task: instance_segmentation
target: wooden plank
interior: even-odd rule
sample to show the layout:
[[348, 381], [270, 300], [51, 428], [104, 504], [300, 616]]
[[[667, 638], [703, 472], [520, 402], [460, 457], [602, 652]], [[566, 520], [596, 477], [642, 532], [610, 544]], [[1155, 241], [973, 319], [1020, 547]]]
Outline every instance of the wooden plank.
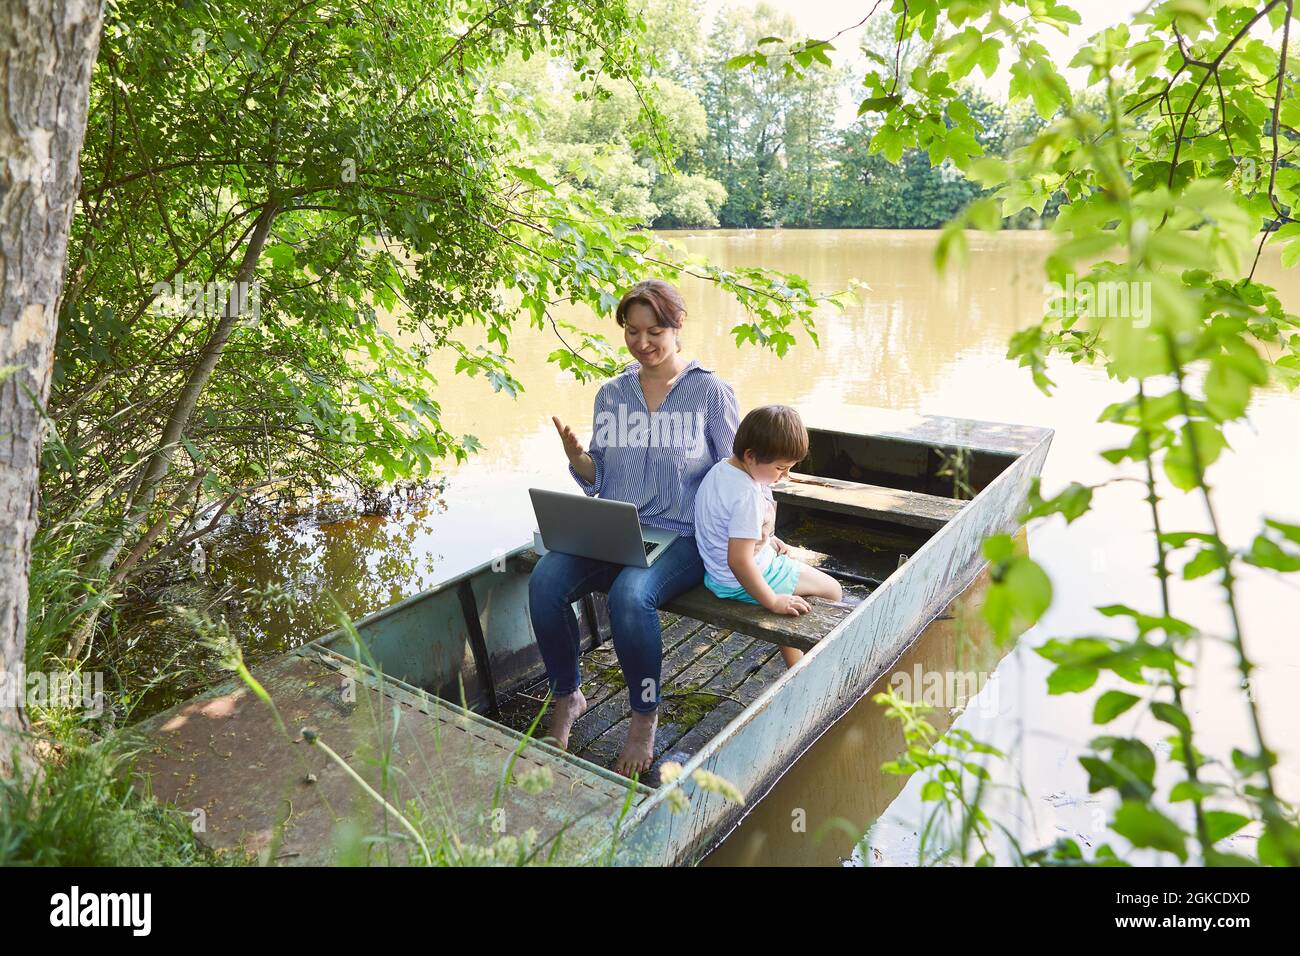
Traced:
[[[614, 696], [624, 693], [625, 683], [614, 648], [609, 644], [604, 644], [583, 655], [580, 661], [580, 670], [583, 675], [581, 689], [590, 709], [594, 708]], [[523, 734], [536, 716], [548, 691], [548, 681], [544, 674], [505, 704], [498, 720]], [[681, 618], [675, 615], [660, 613], [663, 653], [667, 655], [698, 631], [703, 625], [698, 621]], [[537, 736], [543, 736], [543, 731], [538, 727]]]
[[[583, 676], [581, 687], [584, 697], [590, 701], [602, 701], [623, 689], [623, 679], [612, 648], [606, 645], [585, 654], [581, 660], [581, 672]], [[521, 733], [525, 733], [541, 710], [549, 688], [547, 678], [543, 676], [534, 683], [513, 695], [502, 707], [501, 712], [495, 719]], [[533, 735], [539, 738], [545, 735], [544, 724], [539, 724]]]
[[[800, 616], [778, 615], [759, 606], [737, 601], [720, 599], [701, 585], [663, 604], [662, 610], [677, 614], [727, 630], [732, 630], [779, 645], [809, 650], [841, 620], [850, 613], [854, 605], [846, 603], [839, 604], [818, 598], [807, 598], [812, 610]], [[530, 550], [515, 557], [516, 567], [529, 571], [539, 558]]]
[[807, 428], [844, 434], [884, 442], [892, 440], [932, 446], [956, 447], [1016, 457], [1028, 454], [1053, 434], [1052, 430], [1035, 426], [924, 415], [903, 410], [821, 402], [813, 405], [797, 406]]
[[788, 502], [807, 508], [831, 511], [856, 516], [888, 521], [929, 530], [938, 530], [958, 514], [966, 501], [856, 482], [791, 472], [787, 481], [772, 485], [773, 498], [778, 502]]
[[[764, 641], [748, 638], [749, 643], [741, 652], [728, 661], [702, 686], [692, 692], [688, 692], [684, 709], [676, 704], [677, 698], [670, 695], [666, 699], [656, 736], [654, 754], [656, 764], [670, 751], [680, 754], [682, 749], [680, 742], [697, 727], [709, 720], [719, 708], [729, 705], [743, 707], [739, 694], [742, 687], [771, 661], [775, 660], [781, 673], [785, 670], [784, 662], [776, 648]], [[700, 696], [713, 697], [711, 709], [707, 713], [691, 712], [691, 698]], [[657, 787], [657, 777], [647, 776], [645, 782]], [[757, 696], [758, 690], [754, 689], [751, 700]]]
[[[628, 692], [621, 691], [607, 697], [602, 703], [592, 706], [590, 700], [588, 709], [574, 724], [570, 735], [569, 752], [585, 757], [583, 750], [610, 728], [630, 715], [630, 701]], [[670, 651], [664, 651], [661, 666], [661, 678], [666, 685], [725, 636], [713, 627], [694, 621], [687, 621], [695, 627], [687, 639], [680, 642]]]
[[[752, 638], [732, 632], [721, 635], [722, 639], [694, 659], [688, 666], [664, 681], [660, 710], [661, 722], [666, 722], [675, 709], [685, 709], [685, 704], [674, 704], [671, 694], [684, 692], [685, 688], [698, 688], [705, 685], [731, 661], [754, 643]], [[601, 766], [609, 766], [621, 751], [630, 725], [630, 712], [588, 745], [579, 755]], [[656, 734], [657, 741], [663, 728], [661, 728]]]
[[[758, 642], [753, 647], [765, 649], [767, 653], [756, 668], [737, 668], [740, 682], [730, 689], [730, 699], [722, 699], [717, 707], [692, 727], [675, 742], [656, 754], [656, 761], [646, 779], [651, 786], [658, 786], [659, 767], [669, 760], [684, 764], [732, 720], [737, 716], [787, 669], [779, 653]], [[747, 651], [744, 659], [750, 658]]]
[[806, 598], [811, 610], [799, 616], [779, 615], [760, 606], [735, 600], [720, 599], [702, 585], [667, 602], [663, 607], [676, 613], [779, 645], [809, 650], [851, 612], [854, 605], [829, 601], [815, 597]]

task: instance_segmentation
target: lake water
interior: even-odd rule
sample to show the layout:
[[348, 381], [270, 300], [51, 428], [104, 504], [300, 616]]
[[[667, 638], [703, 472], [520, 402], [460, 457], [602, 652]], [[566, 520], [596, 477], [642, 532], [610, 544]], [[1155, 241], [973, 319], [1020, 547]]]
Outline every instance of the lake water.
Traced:
[[[682, 350], [733, 384], [743, 410], [772, 401], [806, 407], [847, 404], [1048, 426], [1057, 430], [1043, 476], [1048, 493], [1069, 481], [1099, 482], [1116, 474], [1097, 452], [1127, 441], [1128, 430], [1095, 422], [1102, 407], [1129, 394], [1099, 369], [1054, 362], [1055, 395], [1044, 397], [1005, 354], [1008, 337], [1040, 316], [1045, 304], [1041, 264], [1051, 239], [1043, 233], [976, 235], [966, 270], [937, 278], [930, 264], [936, 234], [927, 231], [723, 231], [669, 234], [722, 266], [759, 265], [802, 274], [818, 292], [842, 289], [854, 277], [870, 284], [861, 305], [819, 315], [820, 349], [803, 339], [784, 359], [750, 345], [737, 349], [729, 330], [743, 320], [738, 307], [707, 282], [686, 277], [679, 283], [688, 305]], [[510, 349], [526, 391], [516, 399], [493, 393], [485, 379], [453, 375], [447, 360], [436, 396], [451, 431], [474, 434], [486, 447], [470, 461], [447, 471], [443, 495], [411, 502], [386, 518], [358, 518], [319, 527], [310, 521], [280, 523], [268, 537], [217, 552], [214, 571], [231, 584], [273, 581], [292, 585], [300, 600], [260, 619], [262, 651], [299, 644], [326, 629], [325, 590], [333, 590], [352, 614], [361, 614], [421, 590], [529, 539], [534, 525], [526, 489], [530, 486], [575, 490], [549, 416], [556, 415], [588, 438], [596, 384], [581, 385], [544, 360], [559, 344], [554, 335], [521, 327]], [[1057, 598], [1045, 619], [1010, 654], [977, 640], [962, 654], [951, 631], [936, 627], [895, 668], [908, 674], [958, 669], [987, 671], [983, 689], [956, 721], [1010, 753], [1004, 776], [1023, 785], [1025, 798], [1006, 802], [1005, 819], [1029, 846], [1069, 833], [1090, 841], [1106, 818], [1075, 758], [1095, 730], [1089, 721], [1092, 694], [1051, 697], [1044, 684], [1050, 665], [1027, 648], [1051, 637], [1123, 632], [1092, 608], [1121, 601], [1150, 611], [1157, 607], [1148, 514], [1140, 485], [1121, 481], [1098, 491], [1093, 512], [1067, 528], [1059, 517], [1030, 528], [1029, 548], [1051, 574]], [[915, 782], [902, 790], [877, 768], [901, 746], [897, 728], [867, 699], [814, 746], [710, 859], [718, 863], [834, 863], [850, 856], [856, 834], [889, 809], [867, 863], [905, 863], [914, 858], [920, 790]], [[1228, 429], [1233, 450], [1211, 472], [1223, 532], [1232, 545], [1247, 545], [1266, 516], [1300, 522], [1295, 480], [1300, 467], [1300, 398], [1277, 388], [1259, 396], [1247, 423]], [[1283, 757], [1276, 778], [1285, 796], [1300, 798], [1300, 763], [1295, 728], [1300, 727], [1300, 588], [1257, 572], [1241, 580], [1243, 624], [1249, 652], [1260, 668], [1252, 691], [1262, 704], [1267, 738]], [[1189, 705], [1201, 750], [1222, 757], [1250, 740], [1230, 648], [1213, 640], [1204, 642]], [[1226, 633], [1214, 586], [1206, 580], [1173, 585], [1175, 612], [1213, 635]], [[1199, 499], [1173, 492], [1163, 515], [1166, 530], [1196, 530], [1205, 526]], [[1300, 272], [1283, 273], [1274, 252], [1261, 263], [1259, 278], [1280, 288], [1288, 309], [1300, 312]], [[571, 310], [563, 316], [622, 340], [616, 324]], [[1110, 728], [1160, 740], [1159, 726], [1137, 725], [1131, 711]]]

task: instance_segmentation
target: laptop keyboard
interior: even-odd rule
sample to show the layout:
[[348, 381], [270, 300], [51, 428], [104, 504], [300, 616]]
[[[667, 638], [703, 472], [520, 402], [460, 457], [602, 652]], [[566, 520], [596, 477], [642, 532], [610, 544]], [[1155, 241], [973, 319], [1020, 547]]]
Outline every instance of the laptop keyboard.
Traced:
[[647, 556], [659, 547], [659, 543], [653, 542], [643, 541], [645, 552]]

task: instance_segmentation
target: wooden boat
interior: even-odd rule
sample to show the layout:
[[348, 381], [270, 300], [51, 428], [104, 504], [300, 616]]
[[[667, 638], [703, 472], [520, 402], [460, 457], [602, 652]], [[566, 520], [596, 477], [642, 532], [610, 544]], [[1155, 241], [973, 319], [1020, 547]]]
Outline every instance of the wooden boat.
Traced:
[[[576, 724], [567, 754], [526, 735], [546, 692], [544, 675], [527, 614], [527, 578], [538, 556], [526, 543], [425, 592], [401, 601], [253, 670], [288, 728], [241, 682], [233, 681], [144, 722], [137, 774], [155, 795], [193, 813], [200, 837], [214, 847], [259, 850], [280, 862], [315, 863], [331, 860], [338, 822], [358, 816], [370, 827], [400, 833], [394, 818], [321, 750], [304, 742], [299, 729], [310, 727], [391, 802], [478, 847], [530, 833], [551, 859], [656, 865], [693, 863], [715, 847], [802, 753], [859, 699], [902, 652], [980, 574], [984, 537], [1015, 528], [1032, 480], [1041, 470], [1053, 433], [1047, 429], [845, 407], [805, 411], [812, 446], [800, 472], [774, 488], [780, 536], [845, 585], [845, 602], [812, 601], [813, 611], [796, 619], [715, 597], [701, 586], [663, 607], [664, 687], [655, 765], [646, 782], [632, 784], [607, 769], [620, 749], [628, 724], [627, 694], [611, 648], [603, 594], [574, 605], [584, 644], [584, 693], [592, 706]], [[717, 774], [741, 790], [744, 806], [697, 784], [697, 769]], [[779, 644], [809, 651], [793, 669], [782, 666]], [[669, 759], [685, 767], [676, 781], [661, 784], [657, 770]]]

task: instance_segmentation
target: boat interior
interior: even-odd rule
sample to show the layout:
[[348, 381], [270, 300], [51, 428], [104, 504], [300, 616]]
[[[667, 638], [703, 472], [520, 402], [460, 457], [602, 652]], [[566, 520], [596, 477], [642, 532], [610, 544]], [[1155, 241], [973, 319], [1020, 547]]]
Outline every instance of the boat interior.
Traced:
[[[664, 683], [653, 770], [644, 781], [654, 787], [663, 761], [687, 761], [778, 678], [785, 668], [779, 646], [811, 649], [916, 552], [1015, 459], [1014, 455], [928, 441], [810, 429], [810, 453], [790, 479], [773, 487], [777, 508], [777, 534], [796, 550], [794, 555], [840, 580], [846, 597], [841, 603], [811, 598], [812, 611], [799, 617], [779, 616], [755, 605], [718, 599], [701, 585], [662, 607]], [[527, 615], [527, 578], [539, 558], [531, 547], [521, 547], [502, 558], [357, 622], [364, 651], [344, 632], [320, 640], [331, 651], [365, 660], [389, 676], [474, 711], [514, 731], [542, 736], [535, 721], [546, 700], [547, 684]], [[611, 767], [623, 744], [630, 720], [629, 700], [611, 640], [604, 595], [597, 593], [573, 605], [582, 638], [582, 690], [590, 706], [573, 728], [569, 753], [603, 767]]]

